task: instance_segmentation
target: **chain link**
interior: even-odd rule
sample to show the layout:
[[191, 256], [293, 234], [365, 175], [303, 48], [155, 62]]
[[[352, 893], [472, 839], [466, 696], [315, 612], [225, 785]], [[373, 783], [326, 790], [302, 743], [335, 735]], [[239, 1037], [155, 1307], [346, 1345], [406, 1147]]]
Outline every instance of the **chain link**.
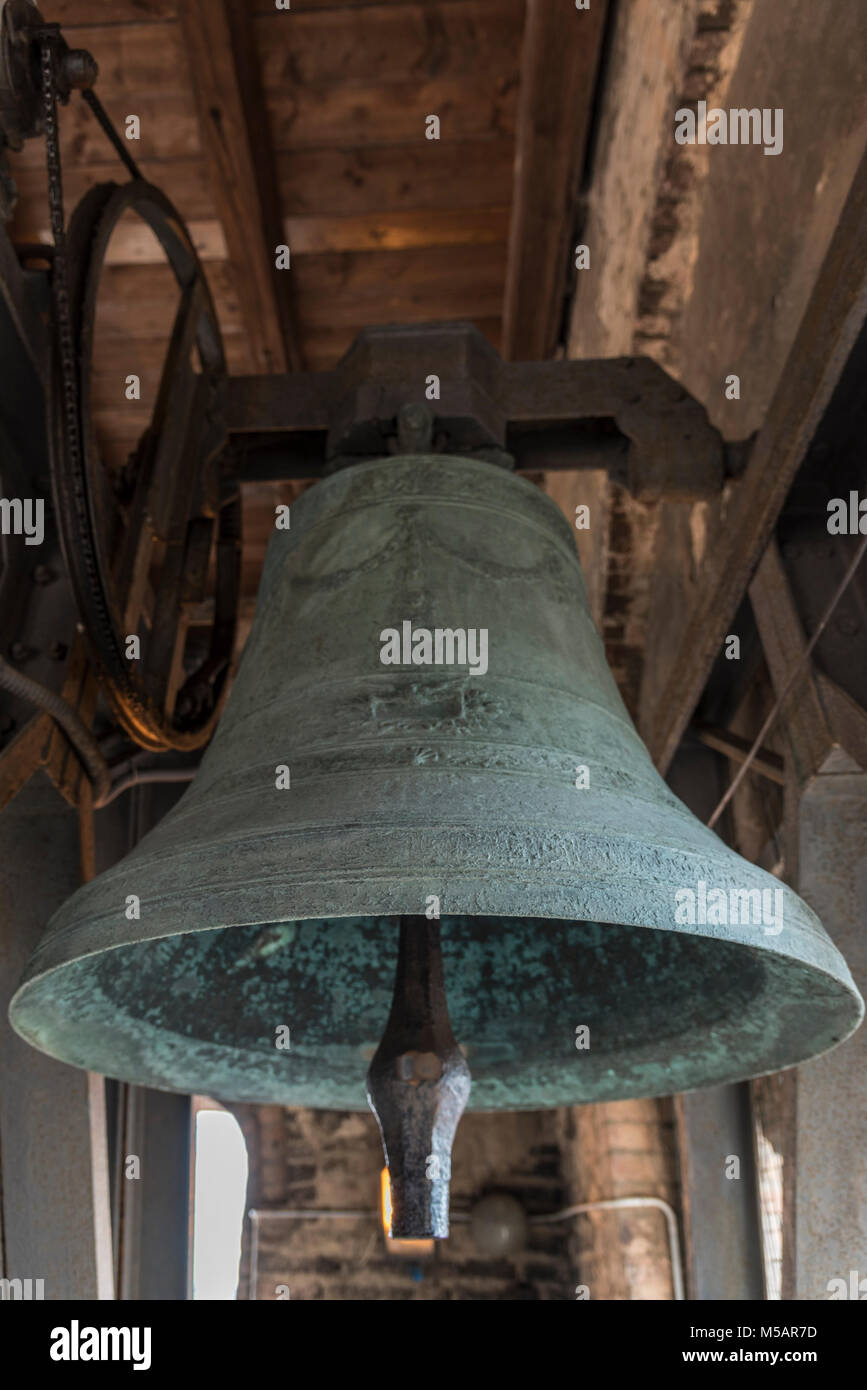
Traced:
[[77, 363], [64, 212], [53, 44], [51, 36], [41, 38], [40, 60], [43, 118], [46, 146], [50, 223], [54, 244], [51, 281], [52, 304], [59, 362], [60, 392], [65, 453], [65, 473], [77, 527], [79, 561], [88, 575], [89, 597], [86, 621], [97, 641], [117, 646], [113, 621], [101, 580], [99, 561], [94, 541], [84, 463]]
[[76, 474], [80, 471], [81, 443], [74, 341], [69, 290], [69, 279], [64, 218], [62, 181], [52, 43], [46, 38], [41, 45], [41, 66], [43, 119], [46, 147], [50, 223], [54, 245], [52, 272], [52, 294], [60, 354], [61, 376], [64, 422], [71, 458]]
[[[69, 286], [69, 269], [63, 203], [63, 193], [58, 118], [58, 101], [55, 74], [55, 47], [60, 39], [43, 31], [40, 46], [42, 111], [46, 150], [50, 223], [54, 245], [52, 292], [59, 348], [64, 424], [75, 487], [77, 509], [82, 517], [87, 507], [82, 474], [82, 446], [75, 345]], [[140, 171], [124, 148], [100, 102], [88, 89], [82, 94], [133, 178], [141, 178]]]

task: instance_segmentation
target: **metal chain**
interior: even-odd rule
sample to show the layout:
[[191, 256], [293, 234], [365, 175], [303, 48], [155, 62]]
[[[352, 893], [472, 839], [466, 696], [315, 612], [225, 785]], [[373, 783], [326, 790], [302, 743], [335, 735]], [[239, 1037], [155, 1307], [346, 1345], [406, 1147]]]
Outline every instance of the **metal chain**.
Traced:
[[[74, 478], [77, 508], [82, 515], [86, 512], [87, 504], [82, 481], [82, 448], [75, 346], [69, 288], [69, 274], [63, 204], [63, 193], [54, 63], [54, 46], [50, 37], [42, 36], [40, 52], [43, 116], [46, 150], [50, 223], [54, 245], [52, 289], [60, 352], [61, 382], [65, 428]], [[92, 92], [85, 90], [82, 95], [133, 178], [141, 178], [140, 171], [124, 147], [101, 104]]]
[[43, 119], [46, 147], [50, 222], [54, 245], [51, 284], [53, 313], [57, 339], [60, 373], [60, 391], [67, 466], [66, 475], [71, 484], [71, 497], [77, 524], [80, 556], [88, 573], [91, 602], [88, 623], [100, 633], [103, 642], [118, 643], [102, 586], [99, 563], [92, 537], [92, 526], [84, 462], [78, 382], [78, 371], [70, 292], [66, 229], [64, 223], [63, 196], [52, 38], [43, 37], [40, 50], [42, 89]]
[[[79, 525], [79, 533], [84, 537], [89, 519], [89, 509], [83, 474], [83, 458], [75, 343], [72, 320], [64, 211], [54, 63], [54, 46], [50, 37], [42, 37], [40, 51], [42, 111], [46, 148], [50, 224], [54, 245], [51, 276], [52, 307], [59, 351], [63, 428], [73, 487], [73, 502]], [[109, 778], [107, 767], [99, 768], [98, 746], [96, 760], [85, 756], [85, 761], [98, 801], [107, 793]], [[69, 727], [54, 709], [53, 714], [67, 729], [75, 731], [75, 723]], [[70, 734], [80, 753], [85, 745]], [[78, 715], [71, 711], [73, 722], [78, 720]]]
[[61, 385], [65, 431], [76, 485], [76, 500], [78, 509], [86, 508], [86, 502], [79, 484], [81, 473], [81, 443], [75, 350], [70, 298], [57, 111], [57, 97], [54, 78], [53, 47], [50, 39], [43, 39], [40, 51], [44, 134], [45, 132], [50, 223], [54, 245], [52, 268], [52, 298], [60, 353]]

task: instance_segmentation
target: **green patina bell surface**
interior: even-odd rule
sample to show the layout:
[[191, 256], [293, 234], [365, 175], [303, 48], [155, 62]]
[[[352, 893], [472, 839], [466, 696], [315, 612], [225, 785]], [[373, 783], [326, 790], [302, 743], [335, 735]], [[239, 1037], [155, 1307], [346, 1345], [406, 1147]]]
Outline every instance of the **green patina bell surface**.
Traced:
[[[420, 915], [439, 899], [448, 1012], [473, 1075], [470, 1108], [536, 1107], [676, 1092], [777, 1070], [828, 1049], [856, 1028], [863, 1006], [845, 964], [809, 907], [780, 882], [736, 855], [686, 810], [658, 776], [621, 702], [592, 622], [570, 527], [553, 502], [527, 482], [480, 461], [428, 455], [358, 464], [318, 484], [293, 505], [289, 531], [275, 531], [267, 557], [255, 623], [224, 716], [195, 781], [172, 812], [121, 862], [75, 894], [55, 915], [10, 1008], [13, 1024], [34, 1045], [68, 1062], [135, 1082], [237, 1100], [364, 1109], [366, 1070], [388, 1019], [401, 915]], [[464, 664], [413, 664], [416, 656], [464, 657]], [[436, 642], [436, 629], [468, 633], [466, 653], [453, 635]], [[138, 921], [125, 916], [130, 894], [141, 900]], [[280, 1028], [289, 1028], [289, 1049], [274, 1046]]]

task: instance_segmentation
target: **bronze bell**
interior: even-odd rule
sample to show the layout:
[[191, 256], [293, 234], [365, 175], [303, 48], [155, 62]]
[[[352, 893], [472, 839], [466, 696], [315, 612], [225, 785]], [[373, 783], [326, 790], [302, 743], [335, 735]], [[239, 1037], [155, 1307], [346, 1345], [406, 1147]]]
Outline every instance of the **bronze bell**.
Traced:
[[[592, 622], [570, 525], [550, 498], [521, 478], [481, 461], [436, 455], [389, 458], [350, 466], [319, 483], [292, 505], [290, 530], [275, 530], [268, 552], [255, 621], [224, 715], [193, 784], [174, 809], [126, 858], [78, 891], [54, 916], [10, 1008], [13, 1025], [32, 1044], [65, 1061], [137, 1083], [235, 1100], [350, 1109], [365, 1106], [365, 1077], [389, 1018], [401, 920], [407, 958], [402, 968], [419, 1047], [390, 1025], [379, 1058], [419, 1111], [390, 1143], [416, 1168], [432, 1133], [449, 1140], [472, 1073], [471, 1108], [532, 1108], [672, 1093], [772, 1072], [821, 1053], [855, 1030], [864, 1008], [845, 964], [810, 908], [790, 888], [730, 850], [686, 810], [658, 775], [622, 704]], [[394, 1234], [442, 1234], [447, 1164], [422, 1214], [399, 1222]]]

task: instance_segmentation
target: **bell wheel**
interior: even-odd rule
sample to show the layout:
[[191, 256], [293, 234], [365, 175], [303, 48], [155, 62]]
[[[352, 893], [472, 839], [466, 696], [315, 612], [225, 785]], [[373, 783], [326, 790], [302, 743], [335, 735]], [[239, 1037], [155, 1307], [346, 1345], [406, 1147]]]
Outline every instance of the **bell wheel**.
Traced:
[[[80, 201], [71, 220], [67, 240], [69, 301], [74, 363], [57, 362], [52, 461], [56, 507], [64, 551], [91, 654], [119, 723], [138, 744], [148, 749], [195, 749], [210, 738], [225, 696], [235, 637], [239, 597], [241, 508], [238, 484], [232, 475], [220, 405], [227, 373], [216, 315], [201, 265], [180, 215], [158, 190], [142, 180], [96, 186]], [[106, 373], [105, 352], [100, 360], [99, 292], [112, 236], [121, 220], [143, 222], [158, 241], [178, 289], [173, 321], [167, 327], [167, 346], [148, 398], [128, 413], [136, 431], [143, 404], [146, 423], [131, 446], [119, 453], [102, 448], [95, 416], [99, 390]], [[128, 399], [138, 400], [139, 379], [118, 360], [108, 364], [121, 411]], [[74, 371], [77, 391], [63, 389]]]

